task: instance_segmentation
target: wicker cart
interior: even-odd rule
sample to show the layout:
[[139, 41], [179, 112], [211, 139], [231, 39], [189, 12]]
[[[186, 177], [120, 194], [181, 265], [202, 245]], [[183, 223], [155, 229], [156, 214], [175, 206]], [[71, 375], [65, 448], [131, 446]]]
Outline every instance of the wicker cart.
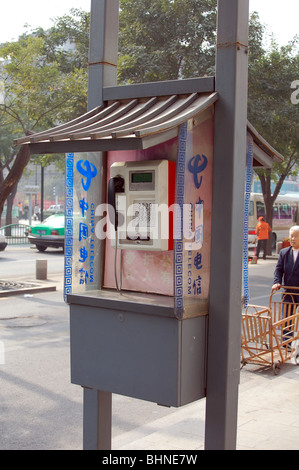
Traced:
[[272, 367], [275, 374], [279, 371], [281, 364], [292, 359], [299, 365], [299, 288], [283, 286], [283, 291], [275, 291], [271, 293], [269, 301], [269, 307], [263, 307], [250, 304], [242, 314], [241, 356], [241, 365], [254, 364]]

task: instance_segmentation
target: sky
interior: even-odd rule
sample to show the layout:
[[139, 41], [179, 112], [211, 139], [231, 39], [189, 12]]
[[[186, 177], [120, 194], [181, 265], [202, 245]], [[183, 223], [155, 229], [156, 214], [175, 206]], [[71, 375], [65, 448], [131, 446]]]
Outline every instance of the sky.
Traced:
[[[44, 0], [2, 0], [3, 4], [1, 9], [2, 13], [0, 19], [0, 43], [15, 40], [24, 32], [24, 25], [28, 24], [33, 28], [41, 26], [46, 29], [53, 25], [52, 19], [68, 13], [71, 8], [81, 8], [86, 11], [90, 11], [91, 0], [51, 0], [49, 3]], [[299, 0], [249, 0], [250, 6], [250, 12], [257, 11], [260, 17], [260, 21], [267, 26], [269, 33], [273, 33], [279, 45], [286, 45], [295, 35], [299, 33], [298, 21], [299, 13]]]

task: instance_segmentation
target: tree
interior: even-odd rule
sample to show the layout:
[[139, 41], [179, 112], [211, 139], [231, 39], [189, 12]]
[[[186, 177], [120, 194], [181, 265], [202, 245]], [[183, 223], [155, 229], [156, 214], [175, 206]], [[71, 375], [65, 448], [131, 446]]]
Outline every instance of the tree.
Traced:
[[[85, 112], [87, 99], [87, 82], [89, 35], [89, 13], [72, 9], [69, 14], [56, 19], [53, 27], [46, 31], [41, 28], [20, 37], [18, 41], [0, 46], [0, 72], [5, 85], [5, 100], [0, 106], [1, 133], [0, 138], [0, 216], [6, 199], [12, 191], [29, 159], [28, 149], [21, 147], [16, 154], [11, 144], [12, 138], [54, 126]], [[217, 0], [120, 0], [119, 60], [118, 71], [119, 84], [188, 78], [197, 76], [214, 75], [215, 56]], [[299, 78], [296, 41], [281, 49], [273, 42], [269, 52], [263, 48], [263, 37], [265, 29], [261, 24], [257, 14], [253, 14], [250, 19], [249, 40], [249, 89], [248, 118], [257, 129], [286, 159], [282, 165], [274, 165], [272, 170], [259, 171], [266, 205], [267, 219], [272, 221], [271, 212], [274, 201], [286, 176], [295, 170], [298, 157], [298, 107], [290, 102], [291, 82]], [[277, 186], [273, 196], [270, 191], [270, 179], [276, 179]], [[8, 176], [4, 179], [3, 168], [9, 169]], [[66, 43], [73, 47], [66, 48]]]
[[[284, 163], [274, 163], [272, 168], [256, 171], [261, 183], [265, 206], [266, 218], [270, 225], [272, 224], [273, 206], [285, 179], [289, 174], [298, 174], [299, 152], [299, 127], [298, 123], [299, 107], [291, 103], [291, 84], [299, 75], [299, 63], [298, 42], [296, 38], [287, 45], [279, 48], [273, 41], [270, 50], [255, 55], [254, 60], [250, 61], [249, 74], [249, 87], [248, 116], [250, 121], [270, 144], [284, 156]], [[276, 183], [275, 190], [271, 193], [271, 181]], [[269, 252], [271, 244], [269, 242]]]
[[118, 66], [118, 77], [120, 83], [135, 83], [210, 75], [214, 75], [216, 32], [216, 12], [217, 0], [120, 0], [120, 21], [119, 44], [120, 56]]
[[59, 66], [60, 70], [65, 73], [71, 72], [75, 69], [88, 69], [89, 41], [90, 12], [86, 12], [80, 9], [71, 9], [69, 13], [61, 17], [56, 18], [52, 27], [46, 31], [42, 28], [38, 28], [32, 31], [33, 36], [43, 38], [45, 42], [45, 52], [48, 63], [56, 62]]
[[[57, 125], [85, 112], [87, 100], [87, 68], [82, 62], [86, 54], [75, 49], [67, 51], [60, 45], [65, 43], [67, 37], [75, 41], [74, 34], [67, 30], [66, 25], [71, 23], [69, 18], [64, 22], [60, 21], [47, 35], [41, 28], [33, 34], [25, 34], [17, 41], [0, 45], [0, 80], [4, 85], [4, 98], [0, 106], [0, 120], [2, 124], [0, 139], [0, 155], [1, 159], [0, 172], [0, 217], [5, 201], [14, 189], [30, 159], [28, 146], [21, 146], [16, 150], [12, 145], [12, 136], [28, 135], [34, 132]], [[5, 168], [9, 171], [5, 178], [3, 172]], [[86, 25], [87, 31], [90, 27]]]
[[[5, 118], [5, 116], [0, 115], [0, 158], [0, 188], [2, 188], [4, 181], [4, 174], [10, 172], [15, 156], [12, 151], [13, 145], [13, 139], [15, 131], [16, 126], [10, 125]], [[17, 183], [7, 199], [7, 203], [6, 220], [5, 224], [7, 225], [12, 223], [12, 205], [13, 199], [17, 190]]]

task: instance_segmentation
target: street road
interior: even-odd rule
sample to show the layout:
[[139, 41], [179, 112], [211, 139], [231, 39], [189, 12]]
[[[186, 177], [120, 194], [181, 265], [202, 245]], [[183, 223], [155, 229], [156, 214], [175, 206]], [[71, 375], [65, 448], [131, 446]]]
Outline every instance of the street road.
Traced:
[[[27, 245], [21, 246], [8, 246], [5, 251], [0, 252], [0, 280], [26, 279], [32, 281], [35, 279], [36, 259], [46, 259], [48, 268], [48, 277], [50, 281], [52, 277], [59, 275], [63, 276], [64, 264], [64, 256], [61, 249], [54, 249], [48, 248], [45, 252], [41, 253], [34, 247]], [[249, 271], [250, 303], [257, 303], [262, 302], [262, 306], [269, 298], [276, 260], [274, 259], [260, 260], [257, 265], [249, 264]]]
[[[48, 259], [48, 281], [55, 281], [57, 288], [56, 292], [29, 294], [0, 298], [0, 450], [82, 450], [82, 416], [83, 392], [81, 386], [70, 384], [69, 308], [63, 299], [63, 275], [64, 257], [62, 251], [48, 249], [43, 254], [27, 246], [8, 246], [4, 252], [0, 252], [0, 279], [9, 280], [17, 279], [27, 281], [35, 281], [35, 259]], [[117, 395], [113, 395], [113, 439], [119, 435], [137, 429], [144, 424], [175, 412], [175, 408], [160, 407], [156, 404]]]
[[[29, 294], [0, 298], [0, 450], [60, 450], [71, 450], [82, 449], [82, 388], [70, 383], [69, 307], [63, 302], [63, 255], [61, 251], [49, 249], [42, 254], [28, 246], [18, 247], [12, 246], [0, 253], [0, 279], [21, 279], [34, 282], [35, 276], [35, 259], [48, 259], [48, 280], [56, 282], [57, 292]], [[166, 408], [147, 402], [113, 394], [113, 420], [112, 443], [118, 438], [130, 439], [130, 432], [138, 432], [145, 425], [147, 430], [155, 427], [156, 421], [177, 412], [177, 408]], [[261, 260], [258, 264], [249, 266], [250, 293], [250, 302], [260, 305], [267, 305], [271, 288], [275, 260]], [[189, 435], [187, 441], [191, 449], [198, 448], [198, 442], [193, 442]], [[244, 382], [247, 372], [245, 367], [241, 372]], [[171, 436], [168, 447], [172, 448]]]
[[263, 306], [268, 305], [272, 286], [273, 284], [273, 276], [278, 257], [278, 255], [272, 257], [272, 259], [262, 260], [258, 260], [258, 264], [249, 264], [249, 303], [256, 305], [261, 305]]
[[47, 259], [49, 279], [51, 274], [63, 273], [64, 265], [64, 258], [63, 251], [60, 249], [49, 248], [43, 253], [39, 252], [34, 246], [26, 245], [8, 245], [5, 250], [0, 252], [0, 280], [24, 279], [24, 277], [30, 279], [31, 281], [35, 279], [36, 259]]

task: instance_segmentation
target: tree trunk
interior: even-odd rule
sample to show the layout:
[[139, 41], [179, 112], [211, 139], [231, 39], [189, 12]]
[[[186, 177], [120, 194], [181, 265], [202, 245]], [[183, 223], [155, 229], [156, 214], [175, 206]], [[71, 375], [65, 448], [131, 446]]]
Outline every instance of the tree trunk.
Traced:
[[[265, 207], [265, 219], [269, 224], [272, 230], [273, 212], [273, 206], [278, 195], [281, 189], [283, 183], [288, 173], [288, 171], [280, 175], [272, 195], [271, 192], [271, 182], [272, 172], [269, 168], [261, 172], [258, 172], [258, 174], [261, 184], [264, 201]], [[272, 255], [272, 233], [268, 240], [267, 247], [267, 255]]]
[[13, 189], [13, 190], [7, 199], [7, 206], [6, 219], [5, 224], [8, 225], [12, 224], [12, 216], [13, 202], [17, 191], [18, 183], [16, 183]]
[[[272, 230], [273, 211], [273, 207], [272, 198], [271, 198], [266, 201], [265, 202], [265, 219], [268, 223]], [[267, 244], [267, 255], [272, 255], [272, 233], [271, 231]]]
[[0, 220], [5, 202], [9, 196], [12, 192], [15, 186], [19, 181], [23, 173], [24, 168], [26, 167], [29, 161], [30, 157], [29, 145], [22, 145], [19, 150], [13, 164], [11, 169], [0, 188]]
[[[264, 201], [265, 209], [265, 219], [269, 224], [272, 230], [273, 208], [273, 204], [271, 194], [271, 169], [266, 169], [266, 170], [258, 174], [261, 184]], [[267, 247], [267, 255], [272, 255], [272, 236], [270, 236], [268, 240]]]

